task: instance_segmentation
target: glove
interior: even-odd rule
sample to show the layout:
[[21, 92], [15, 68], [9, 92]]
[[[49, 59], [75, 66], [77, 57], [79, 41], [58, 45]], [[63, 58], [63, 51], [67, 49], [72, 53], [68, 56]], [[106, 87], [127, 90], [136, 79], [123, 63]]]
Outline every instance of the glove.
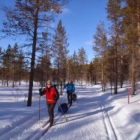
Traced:
[[39, 88], [39, 95], [42, 96], [45, 94], [45, 88], [43, 89], [44, 88]]

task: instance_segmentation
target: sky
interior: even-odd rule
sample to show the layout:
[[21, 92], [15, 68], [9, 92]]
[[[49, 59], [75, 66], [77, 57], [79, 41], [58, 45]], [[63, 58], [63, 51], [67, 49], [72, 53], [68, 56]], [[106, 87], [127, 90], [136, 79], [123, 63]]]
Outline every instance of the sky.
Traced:
[[[107, 17], [106, 19], [107, 15], [105, 8], [107, 4], [108, 0], [70, 0], [66, 6], [65, 7], [62, 14], [57, 17], [54, 23], [51, 23], [56, 27], [59, 21], [61, 18], [63, 27], [65, 28], [68, 39], [69, 46], [68, 48], [70, 52], [70, 55], [72, 55], [74, 51], [78, 52], [78, 49], [82, 47], [86, 50], [86, 53], [88, 57], [88, 60], [91, 61], [95, 56], [95, 51], [94, 53], [92, 48], [93, 44], [93, 35], [95, 34], [97, 25], [98, 25], [100, 21], [104, 21], [106, 25], [108, 24]], [[0, 0], [0, 27], [2, 27], [2, 20], [5, 18], [2, 10], [3, 5], [12, 6], [14, 5], [14, 0]], [[4, 48], [8, 46], [8, 44], [14, 45], [13, 44], [16, 42], [7, 37], [6, 39], [4, 39], [0, 40], [0, 47]], [[19, 42], [20, 42], [20, 38], [16, 41]], [[1, 31], [0, 33], [1, 35]]]

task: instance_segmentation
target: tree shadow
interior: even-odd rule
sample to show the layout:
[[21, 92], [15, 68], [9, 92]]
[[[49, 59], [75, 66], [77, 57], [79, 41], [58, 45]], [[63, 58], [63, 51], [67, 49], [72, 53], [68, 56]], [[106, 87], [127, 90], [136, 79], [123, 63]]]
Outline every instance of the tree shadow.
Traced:
[[[105, 110], [101, 109], [95, 110], [97, 111], [89, 112], [77, 115], [73, 115], [69, 117], [66, 118], [69, 120], [69, 122], [80, 119], [82, 118], [82, 119], [90, 116], [95, 115], [99, 113], [104, 112], [104, 111], [107, 112], [113, 109], [115, 107], [113, 106], [109, 106], [111, 107], [107, 107]], [[64, 123], [66, 122], [62, 122], [60, 123], [56, 123], [59, 124]], [[64, 115], [65, 115], [65, 114], [64, 113]]]

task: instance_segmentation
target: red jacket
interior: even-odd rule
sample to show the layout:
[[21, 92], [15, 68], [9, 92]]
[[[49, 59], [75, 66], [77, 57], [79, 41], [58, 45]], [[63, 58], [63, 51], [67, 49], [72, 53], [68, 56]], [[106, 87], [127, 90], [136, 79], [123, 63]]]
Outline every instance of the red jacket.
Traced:
[[45, 92], [46, 96], [46, 103], [49, 104], [56, 103], [56, 100], [58, 95], [55, 89], [53, 88], [55, 87], [50, 87], [50, 90], [48, 87], [46, 90], [46, 94]]

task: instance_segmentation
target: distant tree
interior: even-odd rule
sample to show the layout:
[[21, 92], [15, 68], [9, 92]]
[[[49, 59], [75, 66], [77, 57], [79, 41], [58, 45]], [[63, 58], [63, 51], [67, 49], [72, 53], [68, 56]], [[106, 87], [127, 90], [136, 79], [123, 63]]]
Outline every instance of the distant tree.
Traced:
[[11, 80], [13, 81], [12, 84], [13, 89], [15, 85], [15, 74], [16, 74], [18, 69], [17, 64], [18, 55], [19, 55], [18, 51], [18, 47], [17, 43], [15, 43], [13, 48], [11, 50], [11, 59], [12, 69], [11, 67], [12, 75], [11, 79], [12, 78]]
[[73, 55], [69, 56], [69, 58], [67, 60], [67, 79], [70, 80], [70, 79], [74, 81], [78, 80], [79, 78], [79, 65], [80, 67], [78, 60], [79, 62], [78, 57], [75, 51], [74, 51]]
[[26, 42], [25, 46], [32, 46], [31, 57], [30, 76], [29, 86], [29, 90], [28, 97], [27, 106], [31, 106], [32, 102], [32, 92], [34, 76], [35, 57], [36, 55], [36, 47], [40, 38], [40, 32], [45, 32], [46, 30], [46, 28], [48, 28], [50, 24], [49, 24], [54, 18], [54, 16], [57, 12], [57, 14], [61, 12], [63, 7], [66, 3], [67, 0], [54, 1], [46, 0], [16, 0], [15, 5], [13, 9], [11, 8], [5, 7], [4, 10], [6, 15], [7, 21], [4, 21], [3, 26], [4, 24], [4, 28], [2, 31], [6, 36], [9, 35], [16, 35], [18, 34], [23, 35], [27, 35]]
[[21, 85], [21, 81], [24, 76], [25, 78], [26, 72], [25, 74], [26, 69], [26, 65], [25, 62], [26, 64], [24, 54], [22, 50], [19, 50], [18, 52], [18, 56], [16, 62], [17, 60], [17, 66], [16, 64], [17, 69], [16, 76], [15, 74], [16, 81], [19, 81], [19, 85]]
[[73, 55], [72, 56], [73, 65], [72, 70], [73, 79], [74, 81], [77, 80], [78, 82], [79, 76], [79, 70], [80, 64], [79, 63], [78, 54], [74, 51]]
[[107, 33], [105, 29], [104, 24], [105, 23], [101, 22], [100, 23], [97, 27], [96, 33], [93, 38], [94, 38], [94, 41], [93, 50], [97, 52], [99, 59], [100, 57], [101, 65], [101, 79], [102, 87], [102, 91], [105, 91], [106, 81], [106, 68], [107, 58], [108, 46]]
[[9, 80], [11, 79], [11, 75], [13, 75], [12, 70], [13, 65], [12, 64], [12, 58], [13, 60], [12, 55], [12, 48], [10, 44], [9, 44], [7, 49], [4, 53], [2, 60], [3, 60], [2, 64], [3, 68], [3, 72], [4, 80], [6, 80], [7, 87], [8, 85], [9, 87]]
[[70, 79], [74, 80], [73, 77], [74, 79], [73, 74], [73, 70], [74, 66], [72, 56], [70, 56], [67, 60], [67, 78], [65, 79]]
[[51, 67], [50, 69], [51, 65], [51, 48], [50, 39], [50, 35], [51, 34], [42, 32], [42, 38], [43, 38], [40, 42], [38, 49], [40, 53], [40, 54], [37, 60], [37, 64], [35, 72], [35, 80], [39, 81], [41, 86], [45, 86], [46, 81], [51, 78]]
[[78, 56], [79, 70], [79, 75], [81, 83], [82, 86], [82, 81], [84, 80], [86, 76], [86, 72], [87, 72], [84, 68], [86, 67], [84, 67], [87, 63], [87, 57], [85, 49], [82, 47], [79, 49], [78, 50]]
[[41, 87], [42, 86], [45, 86], [45, 84], [47, 80], [47, 79], [51, 79], [52, 78], [51, 75], [51, 65], [50, 58], [47, 54], [42, 57], [41, 58], [38, 63], [35, 70], [35, 80], [40, 82]]
[[99, 82], [101, 78], [100, 79], [101, 75], [101, 63], [100, 58], [96, 57], [95, 57], [93, 61], [93, 67], [94, 73], [92, 78], [92, 82], [93, 80], [95, 85], [98, 83], [96, 82]]
[[59, 86], [60, 84], [62, 88], [62, 81], [65, 81], [66, 79], [66, 66], [67, 58], [68, 50], [67, 48], [69, 44], [68, 42], [68, 38], [67, 38], [65, 29], [62, 25], [62, 21], [60, 20], [55, 31], [55, 35], [53, 37], [53, 41], [51, 51], [52, 49], [52, 54], [54, 59], [53, 64], [54, 66], [57, 70], [57, 82]]
[[122, 14], [121, 16], [123, 17], [122, 22], [123, 30], [124, 42], [127, 46], [127, 50], [129, 51], [130, 57], [130, 74], [129, 74], [131, 78], [132, 91], [132, 95], [136, 94], [135, 93], [135, 86], [137, 77], [136, 76], [139, 72], [137, 70], [138, 67], [137, 63], [140, 59], [138, 56], [139, 48], [140, 48], [139, 46], [140, 34], [140, 30], [139, 25], [140, 27], [140, 21], [139, 17], [140, 15], [139, 11], [140, 7], [140, 1], [138, 0], [132, 1], [134, 0], [122, 0], [120, 1], [123, 2], [124, 7], [123, 5], [122, 10]]
[[[121, 68], [122, 58], [123, 54], [122, 56], [118, 55], [121, 54], [121, 50], [122, 44], [121, 44], [122, 32], [121, 23], [122, 19], [120, 15], [121, 15], [121, 4], [120, 0], [113, 1], [109, 0], [107, 6], [108, 19], [111, 21], [110, 34], [110, 47], [112, 47], [111, 51], [112, 51], [113, 67], [113, 78], [114, 90], [114, 94], [117, 94], [118, 92], [118, 85], [119, 73], [120, 75], [119, 70], [121, 73]], [[120, 64], [120, 68], [119, 66]]]
[[87, 81], [92, 84], [93, 84], [93, 76], [94, 78], [93, 74], [94, 76], [94, 71], [93, 64], [94, 63], [90, 62], [87, 72]]
[[95, 84], [96, 85], [98, 80], [99, 80], [101, 74], [100, 67], [101, 67], [100, 64], [99, 58], [94, 58], [94, 60], [90, 62], [87, 72], [88, 81], [92, 84]]
[[2, 69], [3, 71], [2, 67], [2, 63], [3, 53], [1, 46], [0, 48], [0, 78], [2, 81], [2, 85], [3, 83], [3, 74]]

